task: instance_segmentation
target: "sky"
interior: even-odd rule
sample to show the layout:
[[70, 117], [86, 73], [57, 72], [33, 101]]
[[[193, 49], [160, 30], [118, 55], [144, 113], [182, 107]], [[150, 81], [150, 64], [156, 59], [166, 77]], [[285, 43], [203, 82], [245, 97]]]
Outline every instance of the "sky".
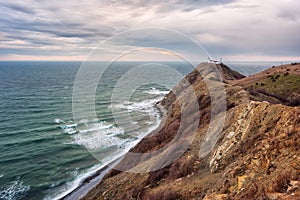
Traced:
[[[110, 59], [116, 57], [121, 57], [128, 60], [166, 59], [179, 54], [178, 49], [185, 49], [187, 54], [196, 54], [192, 48], [187, 47], [192, 40], [199, 44], [214, 58], [228, 60], [261, 60], [274, 60], [278, 61], [293, 60], [300, 60], [300, 0], [292, 0], [189, 0], [185, 1], [177, 0], [170, 1], [152, 0], [143, 1], [137, 0], [115, 0], [111, 1], [99, 0], [76, 1], [72, 0], [40, 0], [36, 1], [30, 0], [15, 1], [0, 0], [0, 60], [86, 60], [94, 48], [98, 49], [99, 59]], [[124, 56], [124, 51], [138, 49], [135, 53], [131, 52], [129, 56]], [[185, 35], [187, 39], [180, 38], [180, 34]], [[155, 32], [150, 27], [155, 27]]]

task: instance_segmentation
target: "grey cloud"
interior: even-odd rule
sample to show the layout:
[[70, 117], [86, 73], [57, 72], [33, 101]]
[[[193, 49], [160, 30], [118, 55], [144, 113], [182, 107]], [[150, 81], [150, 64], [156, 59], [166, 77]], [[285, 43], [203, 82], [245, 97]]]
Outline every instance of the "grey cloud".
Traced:
[[[39, 50], [34, 51], [33, 48], [53, 46], [57, 46], [63, 49], [56, 54], [69, 54], [65, 49], [68, 45], [72, 46], [72, 52], [81, 52], [80, 48], [86, 46], [95, 46], [99, 41], [109, 37], [116, 33], [121, 31], [144, 26], [167, 27], [186, 33], [204, 45], [210, 53], [218, 55], [250, 54], [261, 53], [279, 55], [298, 55], [300, 43], [299, 39], [300, 22], [299, 1], [295, 0], [292, 7], [276, 0], [276, 5], [269, 6], [270, 2], [263, 2], [256, 0], [250, 2], [239, 0], [191, 0], [185, 1], [175, 0], [170, 3], [157, 0], [136, 0], [112, 1], [108, 2], [95, 0], [85, 1], [80, 3], [69, 0], [62, 1], [58, 0], [48, 1], [27, 1], [19, 3], [0, 3], [1, 12], [0, 17], [1, 41], [15, 41], [19, 40], [29, 42], [13, 50], [5, 49], [0, 50], [17, 54], [17, 51], [30, 53], [37, 53], [52, 54], [56, 51]], [[145, 46], [149, 47], [163, 43], [171, 49], [184, 48], [186, 44], [176, 38], [166, 36], [158, 38], [153, 38], [145, 33], [133, 38], [120, 38], [120, 41], [116, 41], [115, 45]], [[203, 42], [197, 35], [205, 35]], [[31, 49], [25, 49], [29, 45]]]
[[0, 51], [0, 55], [18, 54], [25, 55], [42, 55], [42, 52], [40, 51], [29, 49], [24, 48], [21, 50], [18, 48], [1, 48]]
[[285, 18], [291, 21], [295, 21], [299, 20], [299, 16], [300, 16], [299, 12], [294, 12], [290, 10], [286, 10], [288, 11], [281, 11], [278, 15], [279, 17], [284, 18]]
[[[235, 0], [194, 0], [182, 1], [178, 0], [173, 2], [172, 3], [171, 7], [170, 4], [161, 4], [157, 10], [159, 12], [166, 12], [174, 10], [181, 10], [185, 12], [190, 12], [197, 9], [204, 9], [210, 6], [215, 5], [222, 5], [231, 3], [237, 1]], [[159, 3], [158, 5], [160, 5]]]
[[174, 0], [171, 2], [167, 2], [159, 0], [124, 0], [122, 1], [116, 0], [112, 1], [110, 1], [111, 6], [116, 10], [118, 10], [124, 6], [125, 5], [130, 8], [133, 9], [140, 8], [149, 9], [153, 8], [154, 9], [156, 13], [165, 14], [170, 13], [168, 12], [179, 11], [190, 12], [194, 10], [200, 9], [204, 9], [210, 6], [217, 5], [225, 5], [237, 1], [235, 0], [190, 0], [184, 1], [178, 0]]
[[5, 3], [1, 5], [5, 7], [6, 7], [14, 11], [21, 12], [23, 13], [32, 15], [36, 13], [34, 10], [28, 7], [21, 5], [13, 3]]
[[26, 36], [23, 34], [18, 33], [20, 34], [8, 35], [10, 36], [6, 37], [10, 39], [10, 41], [17, 40], [28, 41], [32, 44], [41, 45], [50, 45], [54, 44], [48, 41], [34, 38]]
[[2, 19], [0, 19], [0, 23], [3, 24], [1, 28], [6, 29], [9, 31], [16, 30], [26, 30], [36, 32], [53, 34], [53, 35], [61, 37], [77, 37], [82, 38], [99, 36], [106, 37], [110, 36], [110, 33], [106, 31], [101, 32], [97, 29], [85, 28], [85, 24], [76, 23], [62, 22], [44, 22], [38, 21], [40, 22], [22, 20]]
[[[34, 55], [35, 56], [58, 56], [56, 55], [62, 56], [66, 56], [70, 55], [69, 52], [68, 52], [64, 50], [45, 50], [28, 48], [24, 48], [20, 50], [19, 48], [3, 48], [1, 49], [0, 50], [0, 58], [3, 57], [5, 57], [7, 55], [15, 55], [30, 56]], [[80, 54], [84, 53], [83, 52], [77, 52]], [[87, 53], [88, 52], [84, 52], [85, 53]]]
[[281, 18], [286, 19], [290, 21], [295, 22], [299, 20], [300, 16], [300, 10], [299, 3], [294, 1], [294, 2], [292, 1], [288, 3], [282, 5], [278, 10], [277, 16]]

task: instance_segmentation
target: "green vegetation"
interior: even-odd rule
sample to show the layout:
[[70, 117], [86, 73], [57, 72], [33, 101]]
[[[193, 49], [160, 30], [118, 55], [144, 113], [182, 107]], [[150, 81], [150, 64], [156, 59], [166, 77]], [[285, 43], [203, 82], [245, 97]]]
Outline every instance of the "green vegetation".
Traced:
[[263, 89], [267, 92], [271, 94], [277, 95], [281, 95], [287, 97], [286, 95], [296, 92], [296, 93], [300, 93], [300, 76], [298, 75], [279, 74], [275, 74], [277, 75], [270, 76], [252, 85], [253, 89]]
[[250, 93], [253, 100], [260, 101], [268, 101], [271, 103], [281, 103], [290, 106], [300, 106], [300, 75], [292, 75], [286, 72], [285, 74], [279, 74], [269, 75], [268, 77], [264, 78], [257, 82], [255, 82], [246, 88]]

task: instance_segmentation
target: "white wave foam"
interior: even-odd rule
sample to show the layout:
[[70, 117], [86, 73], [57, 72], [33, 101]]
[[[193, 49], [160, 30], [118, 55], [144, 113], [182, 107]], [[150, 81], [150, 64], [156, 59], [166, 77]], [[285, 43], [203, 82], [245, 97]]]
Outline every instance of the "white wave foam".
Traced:
[[108, 108], [119, 109], [127, 110], [129, 112], [133, 112], [152, 113], [156, 110], [154, 110], [154, 105], [158, 102], [162, 100], [164, 96], [165, 95], [169, 93], [169, 91], [162, 91], [157, 89], [153, 87], [151, 87], [151, 89], [147, 91], [143, 92], [149, 94], [156, 95], [155, 98], [148, 99], [140, 102], [126, 101], [123, 102], [119, 104], [114, 104], [109, 106]]
[[2, 178], [4, 175], [5, 174], [0, 174], [0, 178]]
[[78, 131], [74, 128], [68, 127], [70, 128], [67, 128], [63, 129], [64, 132], [71, 135], [77, 133]]
[[13, 200], [18, 199], [22, 196], [26, 194], [26, 193], [30, 188], [30, 186], [27, 186], [23, 185], [23, 182], [21, 182], [18, 180], [16, 180], [7, 185], [2, 189], [1, 188], [0, 195], [0, 199], [7, 200]]
[[134, 112], [138, 112], [146, 114], [149, 116], [151, 121], [156, 120], [157, 112], [157, 111], [155, 108], [155, 104], [160, 101], [162, 100], [163, 96], [161, 96], [159, 97], [139, 102], [124, 102], [121, 104], [115, 104], [110, 106], [110, 108], [126, 110], [131, 113]]
[[101, 148], [101, 149], [105, 148], [122, 143], [122, 140], [118, 138], [106, 135], [101, 134], [103, 133], [97, 132], [95, 132], [91, 134], [77, 134], [73, 136], [74, 141], [75, 140], [74, 144], [75, 143], [79, 145], [82, 145], [89, 149], [96, 149]]
[[169, 93], [169, 91], [162, 91], [157, 89], [153, 87], [151, 87], [151, 89], [147, 91], [143, 92], [146, 93], [154, 95], [165, 95]]
[[57, 118], [53, 120], [55, 121], [54, 122], [58, 124], [63, 123], [65, 123], [64, 120]]
[[[92, 127], [87, 129], [81, 130], [78, 132], [82, 133], [94, 132], [97, 131], [102, 130], [107, 133], [114, 132], [114, 131], [119, 133], [120, 132], [117, 128], [112, 125], [114, 124], [108, 124], [105, 122], [101, 122], [91, 125], [88, 126], [87, 124], [87, 127]], [[108, 129], [112, 129], [111, 128], [115, 130], [110, 130]]]
[[68, 173], [74, 177], [78, 176], [79, 174], [79, 168], [77, 168], [73, 171], [72, 171]]
[[[116, 113], [121, 112], [118, 110], [121, 110], [126, 111], [136, 116], [127, 121], [122, 120], [120, 124], [121, 127], [124, 126], [125, 130], [129, 130], [128, 134], [134, 137], [139, 137], [149, 131], [146, 131], [152, 129], [152, 127], [156, 127], [157, 123], [159, 123], [160, 119], [160, 114], [158, 110], [155, 106], [158, 102], [162, 100], [163, 96], [159, 95], [154, 98], [148, 99], [140, 102], [126, 101], [123, 102], [118, 104], [113, 104], [109, 107], [118, 111]], [[134, 126], [137, 125], [144, 128], [139, 128], [133, 127], [133, 129], [132, 130], [130, 125]], [[121, 118], [123, 117], [121, 114]]]
[[70, 124], [68, 125], [64, 125], [60, 126], [61, 129], [74, 128], [78, 126], [78, 124]]
[[53, 188], [61, 184], [61, 181], [59, 181], [52, 183], [50, 186], [50, 188]]
[[89, 149], [107, 148], [108, 147], [121, 144], [124, 141], [120, 138], [116, 137], [117, 135], [125, 133], [124, 132], [123, 128], [116, 127], [111, 124], [108, 124], [104, 122], [100, 122], [89, 126], [89, 128], [81, 130], [80, 130], [78, 134], [72, 136], [74, 140], [73, 144], [76, 143], [74, 144], [82, 145]]

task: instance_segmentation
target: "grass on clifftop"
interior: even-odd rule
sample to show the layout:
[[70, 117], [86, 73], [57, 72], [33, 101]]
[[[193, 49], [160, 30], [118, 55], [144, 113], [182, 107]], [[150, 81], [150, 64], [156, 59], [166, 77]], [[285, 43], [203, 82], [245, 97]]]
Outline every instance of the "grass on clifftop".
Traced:
[[253, 97], [253, 100], [264, 101], [268, 101], [272, 103], [280, 103], [291, 106], [300, 106], [300, 75], [289, 74], [287, 72], [284, 74], [278, 74], [270, 75], [258, 81], [251, 84], [247, 89]]
[[287, 97], [286, 95], [289, 95], [295, 92], [300, 94], [300, 76], [296, 75], [280, 74], [276, 74], [268, 77], [259, 81], [251, 86], [255, 89], [263, 89], [269, 93], [273, 94], [280, 95]]

